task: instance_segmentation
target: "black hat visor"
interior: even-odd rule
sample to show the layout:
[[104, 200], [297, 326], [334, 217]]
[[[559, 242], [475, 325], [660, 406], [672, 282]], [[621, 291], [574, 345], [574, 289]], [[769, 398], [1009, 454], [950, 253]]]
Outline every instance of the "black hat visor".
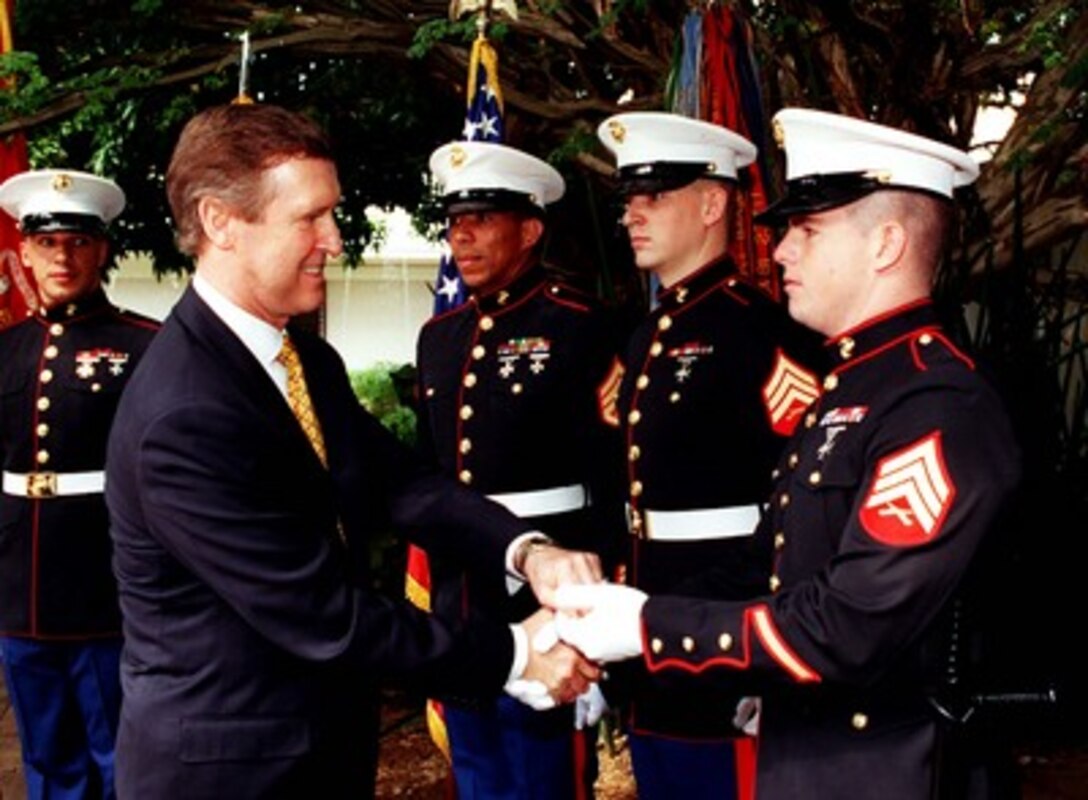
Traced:
[[442, 200], [447, 216], [490, 211], [510, 211], [540, 217], [545, 216], [544, 209], [533, 202], [528, 194], [501, 189], [467, 189], [445, 195]]
[[893, 188], [868, 172], [851, 172], [808, 175], [788, 181], [785, 195], [753, 218], [756, 224], [767, 226], [779, 226], [787, 224], [790, 217], [824, 211], [851, 203], [879, 189]]
[[730, 180], [715, 173], [711, 163], [672, 162], [649, 162], [622, 166], [617, 172], [618, 190], [622, 196], [629, 197], [634, 195], [651, 194], [678, 189], [702, 178]]
[[106, 226], [102, 219], [94, 215], [69, 212], [57, 212], [53, 213], [37, 213], [24, 216], [20, 222], [19, 228], [23, 235], [60, 232], [74, 232], [83, 233], [99, 236], [104, 236], [106, 232]]

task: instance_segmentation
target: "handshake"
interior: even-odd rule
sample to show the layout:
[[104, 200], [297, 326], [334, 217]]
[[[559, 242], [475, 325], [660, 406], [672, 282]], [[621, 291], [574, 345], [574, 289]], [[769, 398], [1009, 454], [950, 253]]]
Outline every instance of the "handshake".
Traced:
[[597, 685], [601, 672], [599, 664], [638, 656], [641, 652], [641, 610], [648, 596], [635, 588], [603, 582], [599, 563], [595, 556], [548, 547], [539, 549], [524, 565], [524, 572], [542, 606], [540, 610], [512, 628], [516, 644], [512, 677], [504, 688], [507, 693], [537, 710], [549, 709], [563, 703], [576, 702], [576, 727], [594, 724], [605, 709], [605, 701]]

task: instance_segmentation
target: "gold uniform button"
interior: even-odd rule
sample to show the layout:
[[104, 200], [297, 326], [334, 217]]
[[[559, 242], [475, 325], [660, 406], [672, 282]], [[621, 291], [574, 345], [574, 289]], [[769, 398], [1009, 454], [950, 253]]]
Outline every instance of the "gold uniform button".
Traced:
[[630, 485], [630, 493], [632, 497], [637, 497], [641, 495], [643, 491], [643, 485], [641, 481], [635, 480]]
[[776, 468], [772, 470], [771, 476], [772, 480], [776, 480], [780, 477], [781, 473], [779, 469]]
[[656, 654], [660, 654], [664, 648], [663, 641], [659, 638], [656, 637], [651, 640], [651, 648], [652, 652]]
[[64, 332], [64, 326], [59, 323], [53, 323], [49, 329], [49, 333], [53, 336], [61, 336]]
[[464, 484], [469, 484], [472, 482], [473, 476], [470, 470], [464, 469], [459, 474], [459, 480]]
[[722, 633], [718, 639], [718, 646], [721, 651], [729, 651], [733, 644], [733, 637], [728, 633]]
[[695, 647], [695, 643], [693, 638], [689, 636], [685, 636], [682, 640], [681, 645], [685, 652], [690, 653], [694, 651]]
[[514, 383], [511, 387], [511, 392], [514, 394], [518, 394], [522, 393], [523, 389], [523, 384], [519, 383]]
[[472, 359], [478, 360], [482, 359], [486, 354], [486, 348], [482, 345], [476, 345], [472, 351]]
[[435, 387], [427, 387], [425, 390], [425, 395], [428, 399], [435, 395]]
[[467, 406], [462, 406], [459, 412], [460, 419], [467, 421], [473, 416], [473, 410], [471, 406], [465, 405]]
[[46, 411], [50, 408], [51, 402], [48, 397], [40, 397], [37, 402], [37, 409], [40, 411]]
[[729, 278], [727, 281], [727, 285], [731, 288], [735, 287], [737, 283], [737, 279], [735, 278]]
[[658, 327], [660, 331], [666, 331], [670, 329], [673, 323], [672, 318], [667, 315], [663, 315], [658, 322]]
[[49, 435], [49, 428], [48, 424], [44, 423], [39, 423], [36, 428], [36, 433], [38, 437], [43, 438]]
[[461, 438], [459, 445], [459, 450], [462, 455], [468, 454], [472, 449], [472, 441], [468, 438]]
[[648, 376], [643, 374], [638, 377], [636, 383], [636, 387], [641, 390], [646, 388], [649, 384], [650, 380]]
[[799, 462], [799, 455], [796, 453], [791, 453], [788, 458], [788, 464], [790, 468], [795, 468]]
[[55, 345], [50, 345], [45, 348], [44, 353], [44, 358], [51, 360], [55, 358], [58, 354], [59, 350]]
[[789, 504], [790, 500], [788, 493], [784, 493], [780, 496], [779, 501], [780, 507], [785, 507]]
[[869, 718], [865, 713], [857, 712], [851, 716], [851, 726], [856, 730], [861, 731], [866, 729], [869, 724]]
[[781, 582], [780, 578], [776, 575], [772, 575], [769, 580], [769, 587], [771, 592], [777, 592], [781, 586]]
[[669, 396], [669, 402], [674, 404], [679, 402], [681, 398], [681, 394], [677, 391], [673, 391]]
[[636, 461], [640, 458], [641, 452], [639, 445], [632, 445], [629, 449], [628, 455], [629, 461]]
[[817, 419], [815, 413], [810, 412], [806, 416], [804, 422], [806, 428], [812, 428], [816, 423]]
[[50, 456], [47, 450], [39, 450], [36, 455], [36, 460], [38, 464], [46, 464], [49, 460]]
[[774, 547], [776, 550], [780, 550], [784, 548], [786, 540], [784, 532], [777, 532], [774, 537]]
[[628, 423], [631, 425], [637, 425], [641, 418], [640, 412], [636, 408], [628, 414]]
[[494, 326], [494, 321], [492, 317], [488, 316], [485, 316], [480, 319], [479, 326], [483, 331], [490, 331]]
[[925, 333], [920, 336], [918, 340], [921, 345], [926, 346], [932, 343], [933, 339], [932, 335], [928, 333]]
[[809, 483], [813, 485], [817, 485], [821, 482], [822, 478], [822, 474], [818, 471], [814, 471], [808, 476]]
[[52, 381], [53, 377], [53, 372], [49, 369], [43, 369], [40, 374], [40, 381], [43, 383], [48, 383]]
[[477, 383], [477, 376], [473, 373], [466, 373], [463, 379], [463, 384], [466, 388], [470, 388], [474, 387]]
[[658, 341], [654, 341], [650, 348], [649, 353], [651, 357], [656, 357], [660, 355], [663, 350], [663, 344]]
[[823, 384], [824, 390], [831, 391], [837, 388], [839, 381], [838, 376], [834, 374], [830, 374], [825, 377]]
[[102, 384], [96, 382], [91, 385], [91, 389], [93, 393], [101, 392]]

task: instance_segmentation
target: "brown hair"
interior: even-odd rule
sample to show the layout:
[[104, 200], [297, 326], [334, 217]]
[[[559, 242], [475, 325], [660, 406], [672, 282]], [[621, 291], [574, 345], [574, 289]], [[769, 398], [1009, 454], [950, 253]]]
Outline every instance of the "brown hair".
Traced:
[[209, 108], [194, 116], [184, 127], [171, 159], [166, 176], [166, 188], [175, 223], [177, 244], [180, 251], [189, 255], [198, 254], [204, 235], [197, 210], [202, 197], [213, 195], [233, 207], [249, 222], [259, 218], [267, 202], [262, 179], [265, 170], [293, 158], [311, 158], [334, 161], [329, 140], [320, 127], [306, 117], [278, 106], [259, 104], [232, 104]]

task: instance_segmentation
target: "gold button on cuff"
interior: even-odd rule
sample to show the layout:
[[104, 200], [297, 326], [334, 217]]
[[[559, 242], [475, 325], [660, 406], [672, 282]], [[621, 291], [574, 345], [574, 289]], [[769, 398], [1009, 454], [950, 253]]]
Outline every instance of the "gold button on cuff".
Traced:
[[462, 470], [459, 474], [459, 479], [462, 483], [467, 485], [471, 483], [473, 478], [471, 471], [466, 469], [467, 470]]
[[511, 387], [511, 392], [514, 394], [518, 394], [522, 393], [524, 386], [520, 383], [514, 383]]
[[824, 390], [831, 391], [838, 387], [839, 381], [838, 376], [834, 374], [830, 374], [825, 377], [823, 384]]
[[461, 454], [468, 454], [472, 449], [472, 441], [468, 438], [461, 438], [459, 445], [459, 450]]
[[641, 418], [640, 412], [637, 409], [633, 409], [628, 415], [628, 423], [631, 425], [637, 425]]
[[61, 336], [64, 332], [64, 326], [59, 323], [53, 323], [49, 329], [49, 333], [53, 336]]
[[492, 317], [488, 316], [485, 316], [480, 319], [479, 326], [483, 331], [490, 331], [494, 326], [494, 321]]
[[476, 345], [472, 350], [472, 358], [476, 360], [482, 359], [486, 354], [486, 348], [482, 345]]
[[718, 648], [723, 651], [728, 651], [732, 648], [733, 642], [733, 637], [728, 633], [722, 633], [718, 639]]
[[636, 461], [640, 458], [641, 452], [639, 445], [633, 445], [629, 448], [628, 455], [629, 461]]
[[661, 342], [655, 341], [651, 346], [649, 351], [650, 357], [656, 357], [660, 355], [663, 350], [663, 346]]
[[652, 652], [656, 654], [660, 654], [664, 647], [663, 643], [661, 639], [655, 637], [651, 641], [651, 648]]
[[772, 575], [769, 579], [768, 584], [771, 592], [777, 592], [781, 586], [781, 582], [780, 578], [776, 575]]
[[636, 383], [636, 387], [641, 390], [646, 388], [649, 384], [650, 380], [648, 376], [643, 374], [638, 377]]
[[928, 333], [925, 333], [920, 336], [918, 340], [920, 344], [924, 346], [928, 345], [932, 343], [933, 339], [932, 335]]
[[818, 471], [813, 471], [808, 478], [810, 484], [814, 485], [818, 485], [822, 480], [822, 474]]
[[40, 381], [43, 383], [48, 383], [52, 381], [53, 377], [53, 372], [49, 369], [43, 369], [40, 374]]
[[695, 647], [695, 643], [693, 638], [689, 636], [685, 636], [682, 640], [681, 644], [683, 651], [690, 653], [694, 651]]
[[461, 419], [466, 421], [472, 417], [474, 412], [471, 406], [465, 405], [467, 406], [462, 406], [459, 412], [459, 415]]
[[735, 278], [729, 278], [727, 281], [727, 285], [731, 288], [735, 287], [737, 284], [737, 279]]
[[473, 373], [466, 373], [463, 379], [463, 385], [467, 388], [471, 388], [475, 386], [477, 382], [477, 376]]
[[869, 724], [869, 718], [865, 713], [857, 712], [852, 715], [851, 720], [851, 726], [856, 730], [861, 731], [866, 729]]
[[36, 460], [38, 464], [46, 464], [49, 460], [50, 456], [47, 450], [39, 450], [36, 455]]
[[36, 432], [37, 436], [41, 438], [48, 436], [49, 432], [49, 428], [48, 424], [44, 423], [39, 423], [36, 428]]
[[55, 359], [59, 352], [58, 348], [54, 345], [50, 345], [44, 349], [44, 357], [49, 360]]
[[666, 331], [670, 329], [673, 323], [672, 318], [667, 315], [663, 315], [658, 322], [658, 328], [662, 331]]
[[630, 493], [632, 497], [637, 497], [641, 495], [643, 491], [643, 485], [641, 481], [635, 480], [630, 485]]
[[47, 411], [50, 407], [51, 403], [49, 397], [40, 397], [37, 402], [37, 409], [40, 411]]

